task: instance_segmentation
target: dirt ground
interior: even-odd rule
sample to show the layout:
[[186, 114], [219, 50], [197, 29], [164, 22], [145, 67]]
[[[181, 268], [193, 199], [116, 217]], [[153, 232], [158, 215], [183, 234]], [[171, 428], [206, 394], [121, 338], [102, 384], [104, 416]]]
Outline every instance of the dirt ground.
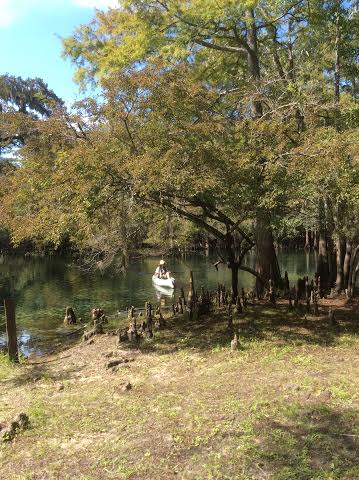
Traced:
[[[238, 334], [239, 349], [231, 354], [230, 343], [234, 333], [227, 329], [227, 312], [221, 311], [192, 323], [180, 316], [169, 319], [165, 329], [155, 332], [155, 337], [136, 346], [116, 345], [116, 337], [110, 332], [47, 357], [33, 358], [13, 367], [3, 358], [0, 362], [0, 423], [6, 423], [22, 411], [30, 417], [30, 427], [17, 435], [14, 440], [0, 445], [0, 479], [35, 480], [166, 479], [203, 480], [207, 479], [346, 480], [359, 479], [359, 321], [358, 302], [338, 298], [321, 301], [319, 314], [315, 316], [304, 309], [290, 311], [284, 302], [274, 306], [252, 305], [241, 315], [234, 315], [234, 332]], [[329, 305], [334, 310], [334, 322], [328, 318]], [[121, 361], [117, 366], [108, 365], [115, 360]]]

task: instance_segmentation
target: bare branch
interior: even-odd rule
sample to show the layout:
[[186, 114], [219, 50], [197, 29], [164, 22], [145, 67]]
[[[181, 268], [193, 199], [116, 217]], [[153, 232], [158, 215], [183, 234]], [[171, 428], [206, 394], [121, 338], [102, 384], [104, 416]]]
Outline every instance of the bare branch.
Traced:
[[208, 48], [220, 51], [234, 53], [247, 53], [246, 49], [245, 48], [229, 46], [221, 45], [216, 44], [196, 38], [194, 41], [196, 43], [207, 48]]
[[184, 218], [188, 219], [192, 221], [197, 225], [212, 233], [215, 237], [225, 242], [225, 235], [221, 231], [204, 221], [200, 216], [188, 211], [184, 208], [180, 207], [176, 204], [167, 199], [161, 197], [157, 196], [150, 196], [149, 199], [152, 202], [160, 205], [164, 205]]
[[264, 286], [266, 282], [264, 278], [257, 272], [251, 268], [246, 266], [239, 266], [239, 269], [247, 272], [250, 273], [258, 278], [260, 282], [261, 282]]
[[302, 0], [300, 0], [291, 5], [289, 7], [284, 13], [274, 19], [262, 24], [257, 25], [257, 29], [265, 28], [269, 26], [273, 25], [290, 13], [290, 12], [294, 7], [300, 5], [298, 4], [302, 3]]

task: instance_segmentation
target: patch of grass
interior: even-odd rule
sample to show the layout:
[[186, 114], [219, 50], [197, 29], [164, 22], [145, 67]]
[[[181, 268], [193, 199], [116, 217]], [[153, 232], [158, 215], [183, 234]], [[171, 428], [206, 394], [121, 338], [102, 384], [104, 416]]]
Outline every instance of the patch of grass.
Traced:
[[268, 350], [264, 359], [263, 358], [263, 363], [270, 363], [282, 360], [286, 357], [288, 353], [292, 351], [293, 349], [291, 346], [287, 345], [282, 345], [278, 346], [274, 346]]
[[264, 406], [261, 412], [256, 411], [256, 418], [246, 419], [241, 425], [242, 435], [239, 436], [239, 442], [236, 451], [236, 461], [241, 465], [245, 462], [248, 478], [251, 471], [255, 472], [259, 477], [272, 478], [278, 480], [290, 480], [335, 479], [350, 478], [348, 472], [357, 470], [356, 459], [356, 451], [359, 446], [354, 437], [350, 440], [337, 434], [338, 425], [341, 429], [349, 428], [350, 422], [336, 410], [320, 405], [307, 409], [298, 403], [294, 408], [289, 409], [284, 405], [279, 404], [271, 409]]
[[129, 464], [126, 460], [120, 460], [117, 466], [117, 473], [119, 477], [118, 478], [122, 480], [127, 480], [133, 478], [138, 472], [138, 468], [134, 465]]
[[309, 354], [299, 354], [301, 355], [293, 356], [291, 360], [294, 364], [304, 366], [309, 366], [315, 364], [315, 358], [313, 355]]
[[8, 359], [8, 355], [2, 352], [0, 352], [0, 381], [8, 378], [14, 374], [14, 369], [17, 367]]
[[[114, 371], [106, 369], [103, 353], [116, 349], [114, 337], [98, 336], [93, 345], [82, 345], [69, 350], [63, 358], [32, 367], [13, 368], [0, 387], [5, 400], [3, 410], [8, 415], [21, 410], [29, 414], [32, 428], [20, 435], [12, 445], [4, 447], [10, 454], [2, 459], [2, 473], [6, 478], [100, 480], [126, 479], [155, 480], [251, 480], [255, 479], [288, 480], [353, 480], [359, 477], [357, 461], [359, 422], [357, 395], [358, 388], [356, 343], [349, 340], [357, 335], [358, 326], [346, 323], [346, 341], [339, 340], [344, 336], [315, 321], [303, 327], [303, 320], [296, 312], [290, 313], [278, 306], [265, 308], [251, 307], [244, 316], [234, 317], [235, 331], [239, 329], [240, 350], [231, 354], [230, 343], [233, 336], [227, 329], [227, 319], [221, 311], [196, 323], [170, 319], [166, 330], [155, 332], [155, 340], [140, 345], [138, 351], [132, 351], [128, 344], [122, 349], [136, 359]], [[132, 389], [123, 392], [122, 385], [131, 381]], [[59, 379], [64, 385], [63, 390], [56, 389]], [[339, 315], [340, 322], [345, 323], [345, 318]]]
[[341, 347], [351, 347], [359, 345], [359, 335], [356, 335], [344, 333], [337, 337], [336, 344], [337, 345]]
[[226, 348], [224, 345], [217, 344], [212, 347], [212, 353], [216, 353], [221, 352], [227, 349]]
[[355, 399], [359, 397], [358, 396], [357, 393], [352, 392], [350, 387], [349, 385], [345, 383], [341, 383], [341, 384], [331, 386], [330, 389], [331, 394], [334, 399], [337, 399], [346, 401], [350, 401]]

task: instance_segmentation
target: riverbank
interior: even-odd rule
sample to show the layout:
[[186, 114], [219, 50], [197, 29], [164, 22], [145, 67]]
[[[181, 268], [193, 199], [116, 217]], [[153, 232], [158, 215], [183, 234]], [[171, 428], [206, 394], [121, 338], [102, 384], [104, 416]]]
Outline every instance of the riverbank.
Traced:
[[[1, 475], [8, 479], [62, 479], [90, 480], [105, 479], [278, 479], [359, 479], [358, 455], [359, 443], [359, 349], [359, 324], [358, 303], [339, 300], [323, 300], [319, 316], [301, 315], [280, 304], [275, 307], [260, 305], [249, 308], [244, 315], [234, 317], [235, 332], [239, 329], [239, 349], [231, 354], [230, 347], [232, 333], [228, 331], [226, 314], [223, 310], [192, 325], [179, 316], [168, 320], [166, 329], [155, 332], [155, 340], [142, 343], [137, 350], [123, 344], [118, 349], [114, 335], [102, 335], [51, 356], [34, 359], [14, 368], [3, 361], [0, 371], [1, 384], [0, 422], [6, 422], [22, 411], [30, 417], [30, 428], [18, 434], [13, 441], [0, 446]], [[335, 322], [328, 322], [328, 307], [335, 309]], [[120, 362], [115, 366], [110, 365], [113, 360]]]

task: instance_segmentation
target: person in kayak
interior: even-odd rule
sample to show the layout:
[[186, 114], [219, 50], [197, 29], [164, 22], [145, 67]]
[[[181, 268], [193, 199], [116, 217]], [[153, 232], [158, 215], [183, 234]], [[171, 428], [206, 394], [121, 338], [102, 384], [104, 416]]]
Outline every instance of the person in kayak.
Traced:
[[163, 259], [161, 259], [155, 271], [155, 276], [156, 276], [161, 279], [166, 279], [170, 278], [170, 272], [167, 270], [166, 263]]

